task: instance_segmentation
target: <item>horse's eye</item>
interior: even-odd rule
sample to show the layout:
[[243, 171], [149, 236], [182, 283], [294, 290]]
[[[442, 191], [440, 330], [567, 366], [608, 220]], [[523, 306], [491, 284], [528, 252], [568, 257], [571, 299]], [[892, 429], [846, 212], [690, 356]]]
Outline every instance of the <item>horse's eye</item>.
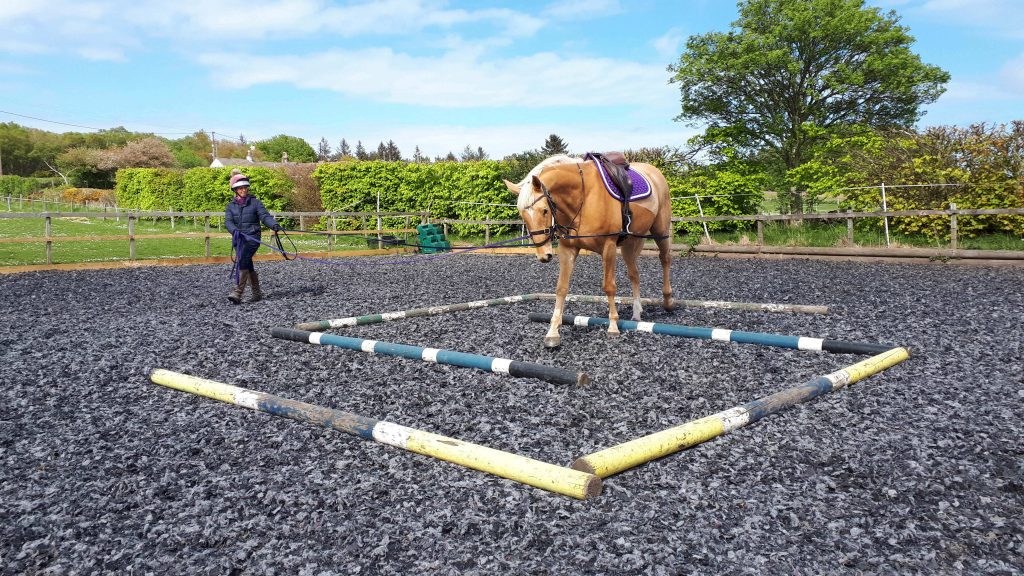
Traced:
[[549, 212], [548, 209], [543, 209], [542, 211], [542, 215], [546, 217], [547, 216]]

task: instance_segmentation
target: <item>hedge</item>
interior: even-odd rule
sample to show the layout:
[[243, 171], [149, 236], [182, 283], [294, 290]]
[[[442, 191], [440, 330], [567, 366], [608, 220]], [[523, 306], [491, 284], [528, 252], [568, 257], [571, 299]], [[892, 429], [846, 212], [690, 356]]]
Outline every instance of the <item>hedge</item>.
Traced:
[[[231, 168], [192, 168], [183, 172], [168, 169], [134, 168], [117, 170], [115, 196], [119, 206], [128, 209], [153, 210], [173, 210], [191, 212], [217, 212], [223, 210], [232, 197], [229, 187]], [[293, 182], [279, 170], [263, 167], [240, 167], [249, 178], [253, 192], [270, 211], [282, 211], [287, 209], [285, 197], [293, 188]]]

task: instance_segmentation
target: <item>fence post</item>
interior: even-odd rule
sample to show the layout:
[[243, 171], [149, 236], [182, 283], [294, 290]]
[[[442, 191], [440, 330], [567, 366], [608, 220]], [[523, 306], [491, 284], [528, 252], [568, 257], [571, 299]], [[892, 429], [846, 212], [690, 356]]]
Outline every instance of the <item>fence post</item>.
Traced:
[[210, 232], [210, 218], [207, 214], [204, 218], [205, 247], [205, 255], [208, 259], [211, 255], [211, 239], [209, 234]]
[[950, 246], [952, 250], [958, 250], [958, 226], [957, 215], [955, 212], [958, 206], [954, 203], [950, 203], [950, 208], [951, 212], [950, 217]]
[[[854, 223], [853, 218], [849, 217], [846, 219], [847, 229], [847, 239], [848, 243], [852, 246], [854, 242]], [[848, 214], [852, 211], [847, 208], [846, 213]]]
[[135, 233], [135, 220], [132, 214], [128, 214], [128, 224], [129, 246], [129, 259], [133, 261], [136, 256]]
[[485, 245], [490, 245], [490, 224], [489, 217], [485, 217]]
[[6, 199], [7, 201], [7, 211], [9, 212], [13, 211], [11, 209], [11, 195], [9, 194]]
[[764, 245], [764, 221], [763, 216], [759, 214], [756, 220], [757, 232], [757, 238], [756, 243], [759, 247]]
[[45, 217], [44, 227], [46, 240], [46, 245], [45, 249], [46, 253], [46, 265], [52, 264], [52, 243], [51, 239], [52, 229], [51, 217], [47, 214]]
[[170, 226], [173, 231], [175, 228], [175, 221], [174, 208], [170, 207], [169, 211], [171, 212], [170, 221]]
[[803, 192], [798, 190], [794, 187], [790, 187], [790, 194], [792, 211], [797, 216], [791, 222], [793, 226], [802, 226], [803, 222]]
[[[706, 221], [702, 220], [702, 224], [705, 236], [709, 245], [713, 243], [711, 239]], [[699, 212], [700, 217], [704, 218], [704, 214], [701, 203], [699, 199], [699, 195], [694, 195]]]
[[[889, 222], [887, 214], [884, 218], [884, 226], [886, 241], [886, 246], [889, 248], [891, 244], [890, 241]], [[883, 212], [887, 212], [887, 199], [884, 181], [880, 186], [881, 190], [881, 194], [882, 206]]]

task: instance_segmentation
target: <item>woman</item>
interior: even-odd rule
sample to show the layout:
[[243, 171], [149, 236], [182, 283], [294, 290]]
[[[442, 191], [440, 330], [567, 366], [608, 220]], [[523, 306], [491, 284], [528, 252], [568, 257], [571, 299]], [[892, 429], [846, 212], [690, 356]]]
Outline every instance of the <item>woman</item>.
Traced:
[[230, 179], [230, 187], [234, 194], [234, 200], [227, 205], [225, 225], [228, 231], [233, 234], [233, 243], [237, 256], [239, 274], [236, 285], [227, 297], [234, 304], [240, 304], [247, 283], [251, 282], [252, 290], [251, 302], [261, 301], [263, 297], [260, 287], [258, 275], [254, 268], [252, 258], [260, 247], [261, 223], [278, 232], [282, 228], [266, 209], [260, 200], [249, 194], [251, 182], [235, 168]]

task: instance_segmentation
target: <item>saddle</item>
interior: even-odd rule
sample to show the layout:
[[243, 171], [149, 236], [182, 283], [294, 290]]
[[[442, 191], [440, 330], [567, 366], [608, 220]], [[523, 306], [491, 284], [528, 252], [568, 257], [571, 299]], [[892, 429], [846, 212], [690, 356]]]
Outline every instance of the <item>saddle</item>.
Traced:
[[629, 207], [629, 203], [633, 188], [633, 180], [629, 173], [629, 164], [622, 152], [614, 151], [600, 153], [590, 152], [584, 155], [584, 159], [595, 161], [602, 167], [620, 193], [622, 200], [622, 220], [623, 226], [616, 243], [620, 243], [632, 233], [629, 228], [632, 220], [632, 213]]

